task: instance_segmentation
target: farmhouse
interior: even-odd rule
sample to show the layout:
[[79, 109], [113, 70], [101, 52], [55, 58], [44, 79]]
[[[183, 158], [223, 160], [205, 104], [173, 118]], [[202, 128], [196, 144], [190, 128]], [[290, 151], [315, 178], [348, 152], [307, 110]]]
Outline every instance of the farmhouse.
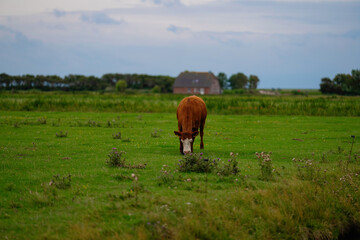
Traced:
[[213, 73], [209, 72], [186, 72], [181, 73], [176, 79], [173, 86], [173, 93], [180, 94], [202, 94], [200, 95], [209, 94], [220, 94], [221, 90], [220, 85], [218, 80]]

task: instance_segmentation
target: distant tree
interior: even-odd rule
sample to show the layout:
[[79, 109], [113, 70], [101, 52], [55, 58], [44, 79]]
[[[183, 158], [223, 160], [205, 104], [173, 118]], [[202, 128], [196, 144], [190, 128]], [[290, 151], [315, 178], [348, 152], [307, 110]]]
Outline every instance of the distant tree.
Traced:
[[343, 94], [347, 95], [352, 93], [352, 85], [351, 87], [352, 80], [352, 76], [349, 74], [337, 74], [333, 80], [334, 83], [336, 87], [336, 93], [339, 94]]
[[329, 78], [327, 77], [325, 77], [321, 79], [320, 90], [323, 94], [329, 94], [334, 93], [334, 85], [333, 81]]
[[88, 78], [87, 76], [86, 83], [86, 89], [88, 90], [92, 90], [90, 91], [105, 89], [105, 85], [102, 85], [102, 81], [97, 77], [93, 76], [89, 76]]
[[249, 78], [249, 88], [250, 90], [255, 89], [257, 89], [258, 84], [260, 80], [259, 79], [256, 75], [250, 75]]
[[22, 78], [22, 85], [21, 83], [22, 87], [20, 88], [27, 90], [32, 88], [34, 84], [34, 76], [29, 74], [25, 75], [23, 75]]
[[106, 83], [108, 85], [115, 86], [117, 81], [123, 78], [119, 78], [118, 74], [114, 74], [108, 73], [110, 74], [105, 74], [101, 77], [102, 81]]
[[358, 69], [354, 70], [352, 70], [352, 87], [354, 91], [354, 94], [359, 95], [360, 95], [360, 70]]
[[232, 89], [246, 88], [246, 87], [248, 83], [248, 78], [245, 74], [241, 73], [236, 73], [238, 74], [234, 74], [230, 77], [229, 82]]
[[120, 80], [126, 81], [127, 87], [135, 89], [152, 89], [158, 85], [162, 93], [172, 92], [172, 88], [175, 78], [168, 76], [155, 76], [143, 74], [121, 74], [117, 73], [113, 74], [106, 74], [99, 78], [95, 76], [73, 75], [72, 74], [68, 75], [63, 78], [55, 75], [38, 75], [34, 76], [29, 74], [20, 76], [11, 76], [1, 72], [0, 77], [0, 89], [5, 89], [9, 90], [12, 89], [16, 90], [25, 89], [37, 89], [45, 91], [57, 90], [72, 91], [95, 91], [104, 90], [108, 87], [115, 87], [116, 83]]
[[12, 78], [13, 77], [5, 73], [1, 73], [0, 76], [0, 88], [10, 89]]
[[322, 78], [321, 81], [320, 87], [320, 91], [325, 94], [330, 94], [351, 95], [360, 95], [360, 70], [352, 70], [351, 76], [350, 74], [337, 74], [332, 81], [330, 78]]
[[152, 88], [151, 92], [154, 93], [161, 93], [161, 87], [157, 85], [156, 85]]
[[44, 77], [46, 78], [50, 85], [51, 90], [61, 89], [63, 86], [63, 82], [64, 82], [62, 78], [56, 75], [52, 75]]
[[118, 82], [117, 80], [116, 86], [116, 90], [119, 92], [124, 92], [127, 87], [127, 84], [125, 80], [119, 80]]
[[219, 81], [220, 87], [223, 89], [225, 89], [227, 86], [228, 79], [226, 74], [222, 72], [220, 72], [217, 76], [217, 77]]

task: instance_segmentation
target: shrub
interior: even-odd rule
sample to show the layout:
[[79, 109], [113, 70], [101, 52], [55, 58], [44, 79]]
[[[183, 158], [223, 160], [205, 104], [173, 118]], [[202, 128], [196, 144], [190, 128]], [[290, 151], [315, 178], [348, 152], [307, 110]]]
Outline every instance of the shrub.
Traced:
[[116, 90], [119, 92], [125, 92], [126, 88], [127, 88], [127, 84], [125, 80], [119, 80], [116, 84]]
[[151, 92], [154, 93], [161, 93], [161, 87], [157, 85], [156, 85], [152, 88]]

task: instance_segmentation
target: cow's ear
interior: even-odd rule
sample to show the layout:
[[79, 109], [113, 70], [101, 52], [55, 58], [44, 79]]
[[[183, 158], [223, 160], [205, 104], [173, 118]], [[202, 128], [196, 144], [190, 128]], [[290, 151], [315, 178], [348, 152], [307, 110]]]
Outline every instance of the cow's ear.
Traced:
[[193, 137], [195, 137], [200, 133], [198, 131], [194, 131], [192, 134]]
[[181, 133], [177, 131], [174, 131], [174, 134], [178, 136], [181, 136]]

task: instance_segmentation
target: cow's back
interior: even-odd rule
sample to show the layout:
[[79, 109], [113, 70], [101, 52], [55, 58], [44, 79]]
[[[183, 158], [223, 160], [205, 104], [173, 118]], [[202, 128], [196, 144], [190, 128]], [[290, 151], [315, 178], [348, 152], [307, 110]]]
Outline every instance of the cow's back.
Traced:
[[192, 128], [198, 128], [201, 121], [205, 121], [207, 113], [205, 102], [200, 98], [196, 96], [190, 96], [185, 98], [180, 102], [180, 103], [177, 110], [177, 118], [179, 122], [180, 123], [185, 127], [184, 125], [186, 125], [190, 124]]

